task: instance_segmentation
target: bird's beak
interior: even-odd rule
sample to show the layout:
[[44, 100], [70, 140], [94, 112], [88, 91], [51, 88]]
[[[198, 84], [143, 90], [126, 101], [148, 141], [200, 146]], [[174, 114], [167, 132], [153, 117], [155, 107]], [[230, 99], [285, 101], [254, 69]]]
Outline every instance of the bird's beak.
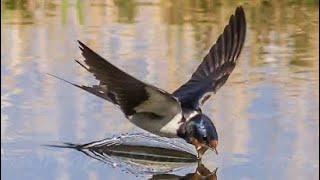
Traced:
[[205, 144], [201, 143], [196, 139], [195, 138], [191, 138], [191, 145], [192, 143], [195, 147], [198, 153], [198, 158], [202, 159], [201, 158], [203, 154], [204, 154], [207, 149], [209, 149], [213, 151], [218, 155], [218, 152], [216, 148], [218, 143], [218, 141], [217, 140], [213, 140], [209, 142], [209, 146]]
[[213, 148], [209, 146], [205, 145], [204, 144], [205, 147], [213, 151], [218, 155], [218, 152], [216, 148]]
[[198, 158], [201, 159], [202, 157], [202, 156], [208, 148], [205, 147], [204, 144], [200, 143], [197, 139], [193, 138], [190, 138], [190, 143], [194, 145], [196, 149], [198, 154]]
[[211, 140], [209, 143], [209, 148], [213, 151], [218, 155], [218, 152], [216, 148], [217, 148], [218, 142], [217, 140]]
[[215, 147], [214, 151], [216, 154], [217, 156], [218, 154], [218, 152], [216, 148]]

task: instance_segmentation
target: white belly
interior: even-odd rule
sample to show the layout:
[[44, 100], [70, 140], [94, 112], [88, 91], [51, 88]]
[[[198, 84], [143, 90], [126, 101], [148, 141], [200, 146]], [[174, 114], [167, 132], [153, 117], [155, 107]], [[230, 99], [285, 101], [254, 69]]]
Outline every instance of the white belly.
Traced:
[[178, 114], [172, 118], [164, 117], [166, 118], [159, 118], [153, 117], [147, 114], [142, 113], [138, 113], [133, 115], [128, 118], [132, 123], [141, 128], [153, 134], [159, 135], [160, 136], [172, 138], [176, 138], [177, 136], [177, 131], [182, 123], [181, 118], [182, 120], [182, 114], [180, 113]]

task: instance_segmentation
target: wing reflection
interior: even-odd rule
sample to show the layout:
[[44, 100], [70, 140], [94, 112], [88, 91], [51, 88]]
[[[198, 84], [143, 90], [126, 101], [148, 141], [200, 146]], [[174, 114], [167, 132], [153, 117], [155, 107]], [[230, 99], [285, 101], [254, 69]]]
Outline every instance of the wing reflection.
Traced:
[[193, 148], [186, 144], [180, 141], [151, 135], [135, 134], [128, 135], [123, 135], [118, 137], [108, 138], [100, 141], [96, 141], [84, 144], [65, 143], [62, 145], [48, 145], [52, 147], [67, 148], [74, 149], [83, 153], [88, 156], [111, 166], [120, 168], [125, 171], [130, 172], [138, 176], [153, 176], [149, 179], [217, 179], [216, 174], [217, 169], [212, 172], [199, 162]]

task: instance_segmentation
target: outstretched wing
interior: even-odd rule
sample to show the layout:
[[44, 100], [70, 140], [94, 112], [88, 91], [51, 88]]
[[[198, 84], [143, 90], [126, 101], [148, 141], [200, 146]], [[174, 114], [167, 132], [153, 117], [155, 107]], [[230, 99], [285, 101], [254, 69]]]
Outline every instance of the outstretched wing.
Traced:
[[174, 116], [181, 111], [180, 105], [176, 99], [170, 94], [160, 89], [142, 82], [119, 69], [107, 61], [80, 41], [78, 40], [82, 54], [85, 59], [84, 61], [87, 66], [76, 60], [81, 66], [94, 75], [99, 82], [99, 84], [91, 87], [78, 85], [65, 80], [56, 76], [55, 77], [84, 90], [99, 97], [109, 101], [119, 106], [125, 115], [128, 117], [136, 113], [150, 113], [156, 116]]
[[246, 21], [244, 12], [242, 7], [238, 7], [235, 12], [235, 14], [230, 17], [229, 23], [224, 29], [223, 33], [219, 37], [216, 43], [212, 47], [209, 52], [204, 58], [202, 62], [197, 69], [192, 75], [191, 79], [175, 91], [173, 95], [179, 99], [183, 108], [192, 109], [197, 109], [209, 98], [211, 93], [215, 93], [224, 84], [235, 67], [237, 59], [240, 53], [243, 46], [245, 40], [246, 30]]

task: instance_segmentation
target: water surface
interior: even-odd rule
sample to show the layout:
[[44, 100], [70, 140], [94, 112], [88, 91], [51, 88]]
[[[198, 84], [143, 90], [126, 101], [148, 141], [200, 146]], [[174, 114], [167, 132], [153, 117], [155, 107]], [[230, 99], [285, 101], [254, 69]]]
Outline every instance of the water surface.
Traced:
[[[96, 83], [95, 79], [76, 63], [72, 59], [82, 59], [76, 40], [81, 40], [111, 62], [132, 75], [168, 91], [172, 92], [188, 79], [223, 29], [237, 5], [243, 5], [247, 17], [248, 27], [246, 41], [237, 66], [226, 84], [205, 105], [203, 111], [215, 122], [219, 135], [219, 156], [208, 151], [202, 164], [212, 172], [218, 167], [217, 179], [319, 179], [319, 173], [319, 50], [319, 16], [318, 1], [307, 0], [301, 1], [241, 1], [145, 0], [65, 1], [26, 1], [2, 0], [1, 5], [1, 155], [2, 171], [1, 178], [6, 179], [146, 179], [152, 176], [137, 176], [120, 168], [102, 163], [79, 152], [71, 149], [52, 148], [41, 145], [50, 143], [69, 142], [80, 144], [86, 143], [125, 133], [139, 133], [144, 132], [130, 123], [116, 107], [105, 101], [46, 75], [52, 73], [77, 83], [90, 85]], [[195, 172], [196, 165], [181, 172], [180, 176]]]

